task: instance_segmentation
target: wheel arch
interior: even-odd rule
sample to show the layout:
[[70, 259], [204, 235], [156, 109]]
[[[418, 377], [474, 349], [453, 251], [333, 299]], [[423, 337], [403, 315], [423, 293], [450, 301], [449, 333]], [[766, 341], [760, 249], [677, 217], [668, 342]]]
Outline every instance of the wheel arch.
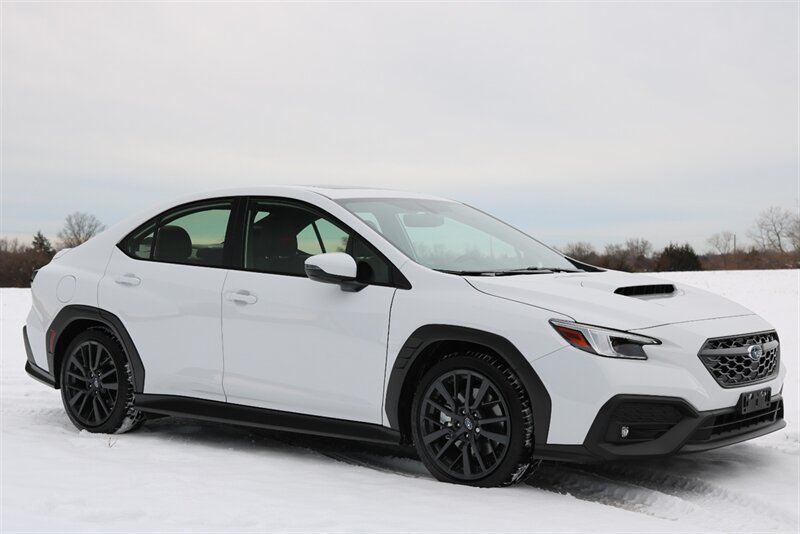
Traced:
[[546, 444], [551, 414], [551, 400], [546, 388], [530, 364], [516, 347], [504, 337], [485, 331], [459, 326], [433, 324], [420, 327], [409, 336], [398, 353], [391, 371], [386, 391], [385, 410], [389, 425], [400, 432], [404, 440], [410, 439], [410, 414], [411, 402], [417, 385], [423, 374], [447, 352], [469, 347], [473, 349], [479, 347], [492, 353], [510, 367], [519, 378], [530, 398], [533, 409], [535, 436], [535, 444]]
[[47, 353], [48, 369], [54, 375], [56, 389], [60, 388], [60, 368], [68, 345], [78, 334], [89, 328], [99, 326], [107, 328], [121, 342], [131, 366], [135, 392], [143, 392], [145, 373], [141, 359], [131, 338], [124, 326], [117, 316], [100, 308], [84, 305], [70, 305], [62, 308], [53, 320], [47, 330], [47, 340], [46, 347]]

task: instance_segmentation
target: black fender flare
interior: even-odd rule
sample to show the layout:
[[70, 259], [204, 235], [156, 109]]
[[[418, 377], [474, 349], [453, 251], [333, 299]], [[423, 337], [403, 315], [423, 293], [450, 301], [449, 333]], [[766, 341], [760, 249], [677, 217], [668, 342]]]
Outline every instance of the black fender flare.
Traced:
[[102, 324], [109, 329], [122, 344], [130, 362], [135, 392], [141, 393], [144, 389], [145, 370], [138, 352], [129, 334], [120, 320], [116, 315], [102, 309], [86, 305], [68, 305], [61, 309], [51, 323], [47, 331], [47, 341], [46, 345], [48, 368], [55, 378], [55, 387], [60, 388], [60, 377], [55, 368], [55, 360], [57, 349], [62, 348], [59, 343], [64, 333], [68, 331], [73, 323], [84, 320]]
[[385, 411], [390, 427], [396, 430], [401, 430], [401, 403], [409, 373], [418, 357], [423, 354], [428, 347], [437, 342], [462, 342], [483, 345], [497, 353], [511, 368], [524, 385], [531, 399], [533, 411], [536, 444], [546, 444], [549, 430], [551, 413], [551, 398], [543, 383], [529, 362], [517, 348], [507, 339], [499, 335], [480, 330], [458, 326], [434, 324], [420, 327], [410, 335], [398, 353], [391, 370], [386, 390]]

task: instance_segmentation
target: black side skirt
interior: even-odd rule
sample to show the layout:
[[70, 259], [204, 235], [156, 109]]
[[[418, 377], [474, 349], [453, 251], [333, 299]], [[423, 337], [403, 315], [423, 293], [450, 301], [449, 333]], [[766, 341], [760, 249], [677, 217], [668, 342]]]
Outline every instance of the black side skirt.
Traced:
[[134, 401], [135, 407], [146, 413], [185, 417], [209, 421], [237, 424], [245, 426], [364, 441], [396, 445], [400, 443], [400, 432], [378, 425], [294, 413], [180, 396], [149, 394], [137, 394]]

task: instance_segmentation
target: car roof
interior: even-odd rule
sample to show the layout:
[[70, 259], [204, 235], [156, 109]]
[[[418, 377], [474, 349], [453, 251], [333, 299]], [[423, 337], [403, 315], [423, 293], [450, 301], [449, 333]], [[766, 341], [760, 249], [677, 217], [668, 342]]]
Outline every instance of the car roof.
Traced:
[[201, 194], [197, 194], [198, 198], [214, 196], [225, 196], [229, 195], [242, 196], [281, 196], [292, 190], [301, 190], [310, 191], [333, 200], [355, 198], [405, 198], [449, 201], [449, 199], [426, 194], [372, 187], [337, 185], [276, 185], [272, 186], [255, 186], [232, 188], [220, 190], [206, 191]]

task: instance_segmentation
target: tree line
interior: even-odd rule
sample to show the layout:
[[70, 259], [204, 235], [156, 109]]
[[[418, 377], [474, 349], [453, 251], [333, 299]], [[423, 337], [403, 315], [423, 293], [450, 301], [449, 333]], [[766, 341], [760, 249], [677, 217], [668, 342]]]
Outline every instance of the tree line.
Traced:
[[[750, 244], [737, 243], [737, 236], [731, 231], [721, 231], [707, 239], [708, 251], [699, 256], [690, 244], [671, 243], [662, 250], [656, 251], [651, 242], [643, 238], [631, 238], [620, 244], [608, 244], [600, 252], [588, 242], [575, 242], [560, 248], [563, 253], [577, 260], [600, 267], [631, 272], [790, 268], [800, 268], [800, 215], [784, 208], [773, 206], [760, 213], [747, 234]], [[67, 216], [55, 247], [39, 230], [34, 235], [31, 245], [20, 244], [18, 239], [0, 238], [0, 287], [29, 287], [32, 271], [48, 263], [59, 249], [76, 247], [104, 229], [104, 225], [93, 215], [79, 212]]]
[[751, 241], [747, 243], [737, 242], [737, 235], [730, 231], [718, 232], [707, 239], [707, 252], [699, 255], [690, 244], [671, 243], [660, 251], [655, 251], [651, 242], [642, 238], [627, 239], [623, 244], [608, 244], [599, 252], [591, 243], [581, 242], [571, 243], [560, 249], [564, 254], [577, 260], [600, 267], [631, 272], [710, 270], [767, 269], [800, 268], [800, 215], [775, 205], [760, 213], [745, 236]]
[[29, 287], [33, 271], [49, 263], [58, 250], [75, 247], [85, 242], [106, 228], [94, 215], [79, 212], [75, 212], [66, 217], [63, 228], [57, 233], [58, 241], [55, 246], [38, 230], [34, 235], [31, 245], [21, 244], [18, 239], [0, 238], [0, 287]]

